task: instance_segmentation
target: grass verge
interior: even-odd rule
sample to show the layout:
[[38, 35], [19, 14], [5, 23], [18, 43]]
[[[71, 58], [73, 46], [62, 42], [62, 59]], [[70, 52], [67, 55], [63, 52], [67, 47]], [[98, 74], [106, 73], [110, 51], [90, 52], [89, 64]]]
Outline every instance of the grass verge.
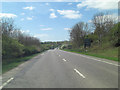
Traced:
[[[84, 55], [94, 56], [94, 57], [104, 58], [104, 59], [113, 60], [113, 61], [118, 61], [118, 58], [117, 55], [116, 56], [110, 56], [112, 52], [115, 52], [116, 55], [117, 50], [116, 51], [114, 50], [114, 51], [113, 50], [105, 51], [104, 52], [97, 52], [97, 53], [94, 53], [94, 52], [79, 52], [79, 51], [76, 51], [71, 49], [64, 49], [64, 51], [69, 51], [69, 52], [79, 53], [79, 54], [84, 54]], [[114, 54], [114, 53], [113, 54]]]
[[38, 55], [39, 54], [41, 53], [36, 53], [38, 54], [33, 54], [33, 55], [19, 58], [12, 59], [12, 62], [7, 63], [5, 62], [2, 63], [2, 73], [4, 73], [16, 67], [26, 61]]

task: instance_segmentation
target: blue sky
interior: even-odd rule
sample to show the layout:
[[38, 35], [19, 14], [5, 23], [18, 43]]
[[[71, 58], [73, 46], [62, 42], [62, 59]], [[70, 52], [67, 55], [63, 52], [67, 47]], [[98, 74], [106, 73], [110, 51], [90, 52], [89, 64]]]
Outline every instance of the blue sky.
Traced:
[[[117, 14], [117, 7], [113, 6], [113, 5], [117, 3], [113, 3], [101, 2], [101, 4], [97, 3], [92, 3], [92, 6], [88, 1], [87, 3], [83, 2], [18, 2], [3, 2], [2, 5], [2, 13], [0, 13], [0, 17], [10, 17], [14, 18], [16, 26], [20, 28], [23, 33], [27, 33], [33, 36], [38, 38], [42, 41], [56, 41], [69, 40], [69, 30], [77, 23], [81, 21], [86, 22], [90, 22], [90, 21], [95, 13], [103, 11], [102, 12], [108, 11], [112, 12], [112, 15], [116, 16]], [[88, 0], [84, 0], [86, 1]], [[100, 5], [97, 5], [98, 4]]]

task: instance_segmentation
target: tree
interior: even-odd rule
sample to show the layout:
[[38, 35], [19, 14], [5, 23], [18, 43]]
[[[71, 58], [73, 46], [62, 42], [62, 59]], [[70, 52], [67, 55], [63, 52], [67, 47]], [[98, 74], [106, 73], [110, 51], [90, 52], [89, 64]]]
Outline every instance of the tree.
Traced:
[[24, 52], [23, 53], [24, 45], [20, 44], [16, 39], [13, 39], [7, 36], [3, 36], [2, 41], [2, 51], [3, 59], [10, 58], [15, 58], [21, 56]]
[[73, 45], [73, 47], [77, 47], [77, 48], [81, 46], [82, 45], [83, 45], [85, 35], [87, 35], [88, 31], [87, 33], [88, 29], [88, 25], [86, 22], [86, 24], [82, 22], [77, 23], [75, 26], [74, 26], [70, 32], [70, 40], [72, 41]]
[[2, 53], [3, 57], [1, 58], [6, 59], [15, 58], [27, 55], [30, 55], [41, 51], [39, 50], [43, 50], [40, 48], [42, 48], [40, 44], [40, 40], [27, 34], [22, 33], [21, 30], [16, 27], [14, 23], [14, 20], [10, 18], [2, 18], [0, 21], [0, 30], [1, 30], [0, 34], [2, 34]]
[[95, 32], [94, 33], [98, 35], [99, 45], [102, 45], [103, 39], [104, 36], [108, 34], [108, 33], [114, 25], [115, 23], [115, 18], [112, 17], [114, 16], [107, 14], [109, 13], [101, 13], [103, 12], [95, 14], [92, 21], [95, 28]]
[[11, 36], [11, 35], [15, 28], [14, 21], [12, 18], [2, 18], [1, 21], [0, 20], [2, 30], [0, 31], [2, 31], [2, 35]]

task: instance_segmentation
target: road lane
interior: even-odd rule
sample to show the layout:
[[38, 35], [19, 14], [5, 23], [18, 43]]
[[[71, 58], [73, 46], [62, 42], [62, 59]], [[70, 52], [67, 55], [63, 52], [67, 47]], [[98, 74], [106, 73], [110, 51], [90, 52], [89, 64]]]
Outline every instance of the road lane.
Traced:
[[118, 86], [118, 67], [113, 65], [108, 64], [83, 57], [82, 57], [78, 54], [71, 53], [59, 50], [50, 50], [45, 53], [36, 57], [30, 62], [28, 62], [26, 66], [26, 63], [23, 68], [14, 75], [14, 80], [13, 80], [4, 87], [6, 88], [117, 88]]
[[69, 88], [67, 87], [71, 88], [74, 88], [85, 87], [85, 84], [82, 84], [84, 83], [80, 81], [84, 78], [80, 77], [78, 77], [78, 76], [73, 70], [73, 66], [69, 66], [71, 65], [65, 63], [61, 58], [54, 54], [54, 51], [49, 51], [36, 62], [35, 61], [34, 66], [30, 67], [32, 68], [25, 70], [27, 71], [23, 73], [23, 72], [18, 73], [17, 76], [13, 77], [16, 78], [4, 88]]
[[[108, 62], [111, 63], [116, 64], [116, 65], [113, 65], [102, 62], [96, 61], [92, 59], [84, 58], [86, 57], [81, 57], [81, 55], [79, 54], [68, 52], [60, 50], [56, 50], [55, 53], [57, 53], [61, 55], [61, 57], [68, 59], [69, 59], [69, 62], [73, 65], [74, 65], [80, 69], [83, 70], [81, 71], [87, 75], [87, 79], [89, 79], [88, 82], [91, 81], [89, 82], [94, 83], [92, 84], [96, 86], [94, 87], [103, 87], [101, 86], [110, 87], [118, 87], [118, 69], [117, 62], [105, 60]], [[104, 59], [99, 59], [103, 61], [104, 61]], [[97, 59], [99, 60], [98, 57]], [[94, 58], [93, 56], [92, 58]]]

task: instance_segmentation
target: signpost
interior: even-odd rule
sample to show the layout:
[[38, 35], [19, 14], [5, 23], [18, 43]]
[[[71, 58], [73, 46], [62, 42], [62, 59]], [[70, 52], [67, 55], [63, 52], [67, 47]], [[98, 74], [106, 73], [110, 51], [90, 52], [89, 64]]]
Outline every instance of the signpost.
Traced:
[[84, 48], [89, 47], [90, 48], [92, 40], [88, 38], [87, 37], [84, 41]]

